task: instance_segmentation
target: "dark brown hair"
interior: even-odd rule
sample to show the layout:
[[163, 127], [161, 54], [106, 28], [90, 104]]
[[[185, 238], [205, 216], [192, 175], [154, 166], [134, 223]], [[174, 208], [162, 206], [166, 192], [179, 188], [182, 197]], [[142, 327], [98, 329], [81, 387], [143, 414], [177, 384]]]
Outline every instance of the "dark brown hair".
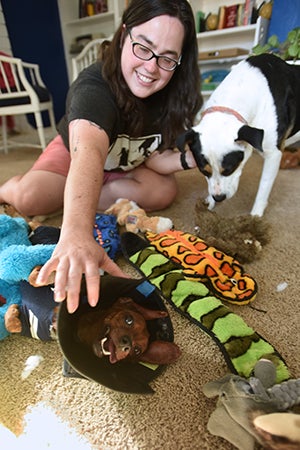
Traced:
[[103, 54], [103, 75], [116, 96], [129, 132], [137, 137], [142, 130], [143, 124], [140, 119], [142, 117], [143, 105], [142, 100], [134, 96], [129, 89], [123, 77], [120, 64], [124, 31], [128, 30], [161, 15], [166, 15], [178, 18], [183, 25], [185, 34], [183, 43], [181, 64], [176, 69], [167, 86], [158, 93], [164, 98], [163, 107], [157, 121], [161, 126], [164, 148], [173, 146], [177, 135], [193, 125], [195, 117], [202, 105], [202, 99], [200, 91], [200, 74], [198, 64], [198, 49], [193, 12], [187, 0], [132, 0], [128, 8], [124, 11], [121, 23], [114, 36], [110, 45], [105, 50]]

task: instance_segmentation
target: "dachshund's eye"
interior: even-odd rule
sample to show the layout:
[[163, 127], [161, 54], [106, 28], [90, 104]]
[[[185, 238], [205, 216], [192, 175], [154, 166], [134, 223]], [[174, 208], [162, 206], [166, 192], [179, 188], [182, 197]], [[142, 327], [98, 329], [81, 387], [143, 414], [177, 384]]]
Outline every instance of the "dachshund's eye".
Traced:
[[132, 326], [134, 321], [132, 316], [130, 315], [129, 315], [125, 317], [125, 322], [128, 326]]
[[135, 356], [139, 356], [142, 352], [140, 347], [136, 346], [134, 348], [134, 354]]

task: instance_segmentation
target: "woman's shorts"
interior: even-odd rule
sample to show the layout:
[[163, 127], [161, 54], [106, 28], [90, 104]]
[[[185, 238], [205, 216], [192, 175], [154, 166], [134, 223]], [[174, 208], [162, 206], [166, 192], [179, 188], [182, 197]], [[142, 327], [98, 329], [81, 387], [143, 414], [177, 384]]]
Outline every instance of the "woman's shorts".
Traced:
[[[64, 144], [61, 136], [57, 135], [48, 145], [33, 165], [31, 170], [38, 170], [52, 172], [67, 177], [69, 170], [71, 160], [70, 153]], [[114, 171], [104, 172], [103, 184], [105, 184], [116, 179], [122, 178], [126, 176], [126, 172]]]

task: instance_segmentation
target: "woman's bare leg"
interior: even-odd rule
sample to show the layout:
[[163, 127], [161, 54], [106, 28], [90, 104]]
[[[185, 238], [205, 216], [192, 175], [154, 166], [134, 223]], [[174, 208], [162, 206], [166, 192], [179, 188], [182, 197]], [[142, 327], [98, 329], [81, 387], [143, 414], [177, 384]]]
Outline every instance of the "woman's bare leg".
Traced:
[[99, 211], [103, 211], [112, 205], [119, 198], [124, 198], [135, 201], [139, 206], [148, 211], [160, 210], [169, 206], [174, 200], [177, 194], [177, 183], [174, 175], [161, 175], [143, 166], [140, 166], [129, 173], [127, 177], [119, 178], [104, 185], [102, 189], [98, 206]]
[[[6, 203], [11, 205], [18, 211], [26, 216], [45, 215], [55, 212], [62, 208], [63, 204], [63, 198], [66, 178], [61, 175], [45, 171], [36, 170], [27, 172], [24, 176], [15, 176], [9, 180], [0, 187], [0, 203]], [[170, 205], [174, 200], [177, 194], [177, 187], [176, 180], [174, 175], [161, 175], [143, 166], [141, 166], [130, 172], [127, 177], [117, 179], [106, 184], [102, 188], [101, 194], [98, 206], [99, 211], [103, 211], [112, 205], [119, 198], [126, 198], [134, 201], [141, 207], [148, 211], [162, 210]]]
[[37, 170], [27, 172], [24, 176], [16, 176], [10, 179], [1, 186], [0, 187], [0, 203], [6, 203], [11, 205], [22, 214], [29, 216], [49, 214], [61, 209], [63, 205], [63, 197], [66, 179], [64, 176], [50, 172]]

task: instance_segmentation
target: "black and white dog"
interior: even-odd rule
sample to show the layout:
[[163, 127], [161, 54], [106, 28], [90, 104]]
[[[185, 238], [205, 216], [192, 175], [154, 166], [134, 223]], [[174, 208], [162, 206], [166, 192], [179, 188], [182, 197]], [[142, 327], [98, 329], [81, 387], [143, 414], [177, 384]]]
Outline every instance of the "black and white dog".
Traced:
[[285, 62], [278, 57], [270, 54], [264, 54], [257, 56], [252, 56], [236, 65], [212, 94], [205, 106], [200, 123], [180, 137], [177, 143], [180, 150], [184, 152], [185, 143], [189, 144], [201, 172], [206, 176], [208, 184], [208, 196], [206, 200], [209, 209], [213, 208], [216, 202], [231, 198], [237, 191], [241, 173], [254, 148], [265, 158], [260, 182], [254, 205], [251, 211], [251, 215], [262, 216], [267, 205], [270, 192], [278, 172], [285, 140], [300, 130], [300, 66], [292, 65]]

